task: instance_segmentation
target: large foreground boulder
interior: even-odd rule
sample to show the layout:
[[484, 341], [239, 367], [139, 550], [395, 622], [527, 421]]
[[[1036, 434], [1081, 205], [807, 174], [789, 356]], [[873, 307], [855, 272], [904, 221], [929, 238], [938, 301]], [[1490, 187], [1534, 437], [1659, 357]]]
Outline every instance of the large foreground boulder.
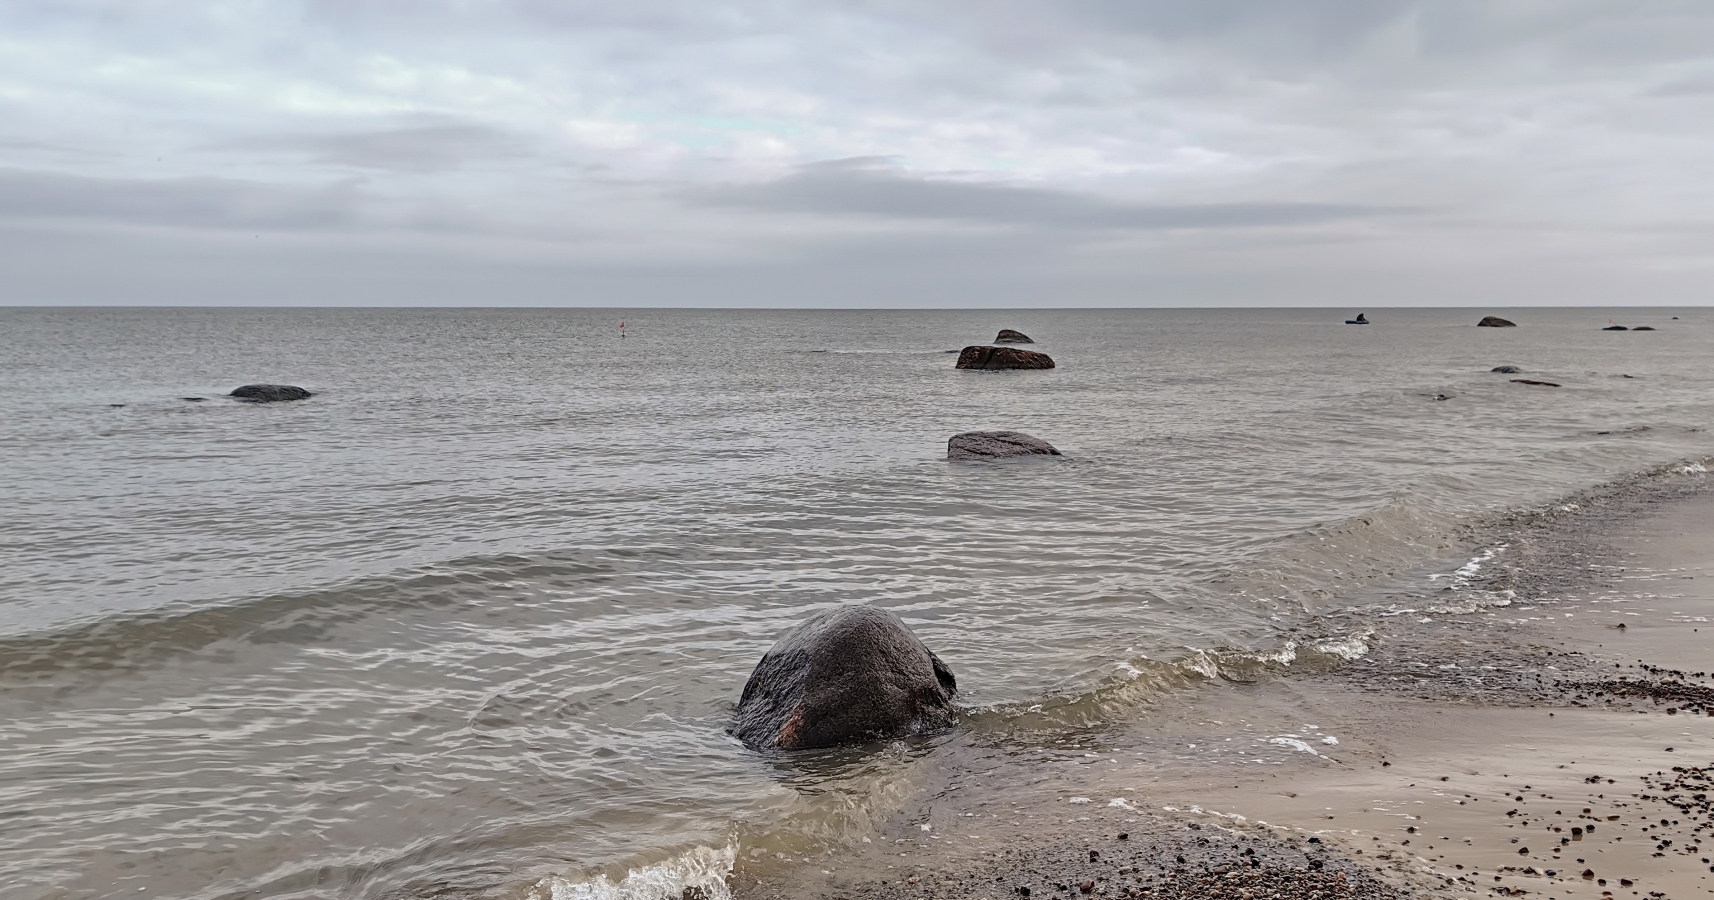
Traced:
[[954, 675], [892, 612], [866, 605], [845, 605], [821, 612], [785, 634], [760, 660], [743, 691], [731, 733], [754, 750], [799, 750], [861, 744], [942, 730], [958, 720], [951, 701], [957, 689]]
[[1499, 317], [1490, 315], [1483, 318], [1477, 323], [1478, 327], [1516, 327], [1515, 323]]
[[959, 369], [982, 369], [987, 370], [1010, 369], [1051, 369], [1056, 367], [1051, 357], [1043, 353], [1009, 347], [979, 346], [969, 346], [961, 351], [955, 367]]
[[1026, 335], [1020, 332], [1009, 329], [1003, 329], [999, 331], [994, 343], [1034, 343], [1034, 341]]
[[1062, 455], [1058, 450], [1045, 441], [1023, 433], [1010, 431], [974, 432], [957, 434], [948, 440], [947, 459], [957, 460], [988, 459], [1033, 455]]
[[251, 384], [234, 389], [228, 396], [248, 402], [278, 402], [306, 399], [314, 395], [309, 391], [298, 386], [269, 384]]

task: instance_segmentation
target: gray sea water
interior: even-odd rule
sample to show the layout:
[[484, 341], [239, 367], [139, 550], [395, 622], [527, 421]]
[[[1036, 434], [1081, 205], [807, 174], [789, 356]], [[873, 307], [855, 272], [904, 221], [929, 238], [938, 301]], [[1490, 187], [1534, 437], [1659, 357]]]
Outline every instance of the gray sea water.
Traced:
[[[671, 897], [735, 855], [857, 840], [933, 740], [789, 767], [744, 751], [723, 729], [751, 666], [783, 630], [828, 604], [867, 601], [897, 611], [958, 674], [966, 733], [1041, 734], [1120, 714], [1179, 674], [1336, 663], [1363, 650], [1362, 636], [1293, 631], [1312, 617], [1455, 553], [1469, 523], [1641, 469], [1714, 454], [1714, 313], [1701, 309], [1626, 310], [1621, 321], [1656, 332], [1603, 332], [1610, 310], [1371, 310], [1366, 328], [1339, 324], [1355, 310], [876, 311], [0, 309], [0, 880], [7, 898]], [[1060, 367], [1030, 372], [956, 372], [949, 350], [987, 341], [1003, 326], [1031, 334]], [[950, 434], [1021, 429], [1055, 443], [1065, 457], [964, 464], [943, 459]], [[247, 406], [221, 395], [257, 380], [299, 384], [317, 392], [308, 402]], [[1514, 319], [1517, 329], [1473, 328], [1487, 312]]]

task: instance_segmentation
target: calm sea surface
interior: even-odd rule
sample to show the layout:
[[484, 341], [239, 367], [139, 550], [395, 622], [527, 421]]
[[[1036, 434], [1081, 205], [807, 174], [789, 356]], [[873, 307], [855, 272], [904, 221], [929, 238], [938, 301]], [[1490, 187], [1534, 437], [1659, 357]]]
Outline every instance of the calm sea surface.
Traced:
[[[1337, 634], [1306, 643], [1292, 628], [1458, 551], [1461, 525], [1630, 472], [1714, 453], [1714, 310], [1627, 310], [1622, 321], [1657, 332], [1603, 332], [1608, 310], [1371, 310], [1367, 328], [1338, 324], [1355, 310], [815, 312], [632, 310], [61, 310], [0, 308], [0, 883], [7, 898], [597, 897], [663, 895], [734, 854], [856, 840], [932, 741], [788, 769], [744, 751], [723, 729], [751, 666], [784, 629], [831, 603], [869, 602], [897, 611], [958, 674], [967, 733], [1042, 734], [1112, 715], [1167, 674], [1360, 653]], [[1000, 327], [1022, 329], [1060, 364], [1054, 371], [960, 373], [947, 350], [989, 341]], [[950, 434], [1021, 429], [1056, 444], [1066, 457], [965, 464], [943, 459]], [[318, 393], [306, 402], [246, 406], [221, 395], [258, 380], [300, 384]], [[1490, 311], [1521, 323], [1511, 330], [1472, 327]]]

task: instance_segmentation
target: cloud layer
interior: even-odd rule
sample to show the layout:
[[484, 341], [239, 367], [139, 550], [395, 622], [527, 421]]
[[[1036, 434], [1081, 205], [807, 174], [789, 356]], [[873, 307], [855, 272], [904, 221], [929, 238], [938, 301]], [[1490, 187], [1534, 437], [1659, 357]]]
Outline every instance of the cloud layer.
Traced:
[[1127, 305], [1704, 303], [1714, 292], [1714, 190], [1705, 161], [1714, 130], [1714, 6], [1598, 0], [1205, 0], [950, 0], [932, 5], [891, 0], [637, 0], [624, 4], [546, 0], [16, 0], [0, 11], [0, 303], [209, 303], [735, 305]]

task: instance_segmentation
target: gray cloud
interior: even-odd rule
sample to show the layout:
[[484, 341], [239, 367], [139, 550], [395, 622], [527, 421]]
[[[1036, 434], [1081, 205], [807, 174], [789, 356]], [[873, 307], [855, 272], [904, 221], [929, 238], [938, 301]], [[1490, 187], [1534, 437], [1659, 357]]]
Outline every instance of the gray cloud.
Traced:
[[374, 129], [338, 131], [324, 133], [256, 135], [231, 139], [212, 145], [210, 149], [265, 155], [277, 154], [294, 155], [319, 165], [414, 172], [442, 172], [477, 163], [517, 159], [529, 155], [526, 142], [507, 131], [475, 123], [452, 121], [434, 121]]
[[1188, 204], [1149, 204], [1106, 199], [1070, 191], [1001, 184], [962, 182], [911, 177], [882, 165], [883, 161], [869, 156], [806, 166], [790, 176], [760, 184], [713, 188], [696, 191], [691, 196], [701, 203], [763, 210], [828, 215], [855, 215], [905, 219], [961, 221], [1051, 229], [1216, 229], [1303, 225], [1400, 214], [1402, 209], [1328, 203], [1256, 202]]
[[353, 186], [341, 185], [297, 190], [217, 178], [185, 178], [150, 181], [94, 178], [15, 169], [0, 169], [0, 219], [15, 222], [92, 222], [100, 224], [146, 225], [211, 229], [346, 229], [357, 221], [358, 196]]

